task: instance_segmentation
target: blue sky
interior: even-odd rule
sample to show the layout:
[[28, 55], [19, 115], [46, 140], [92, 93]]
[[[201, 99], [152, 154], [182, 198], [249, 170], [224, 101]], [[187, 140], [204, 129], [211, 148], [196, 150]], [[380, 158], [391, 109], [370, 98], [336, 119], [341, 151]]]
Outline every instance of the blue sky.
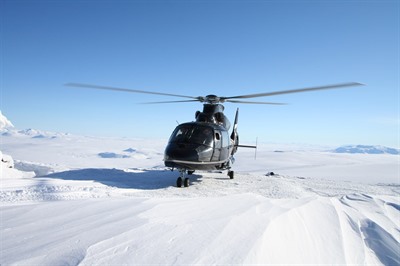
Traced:
[[202, 108], [201, 103], [191, 103], [160, 105], [141, 105], [137, 103], [152, 101], [181, 100], [159, 96], [69, 88], [62, 85], [69, 82], [76, 82], [197, 96], [212, 94], [227, 96], [291, 89], [353, 81], [368, 84], [362, 87], [260, 98], [256, 100], [290, 103], [286, 106], [270, 106], [225, 104], [227, 116], [233, 120], [235, 109], [240, 108], [239, 131], [242, 140], [251, 141], [258, 137], [260, 141], [269, 142], [302, 143], [336, 145], [347, 144], [375, 144], [400, 147], [399, 139], [400, 1], [123, 1], [2, 1], [1, 3], [1, 111], [19, 128], [30, 128], [90, 135], [162, 138], [168, 138], [177, 122], [194, 121], [194, 112]]

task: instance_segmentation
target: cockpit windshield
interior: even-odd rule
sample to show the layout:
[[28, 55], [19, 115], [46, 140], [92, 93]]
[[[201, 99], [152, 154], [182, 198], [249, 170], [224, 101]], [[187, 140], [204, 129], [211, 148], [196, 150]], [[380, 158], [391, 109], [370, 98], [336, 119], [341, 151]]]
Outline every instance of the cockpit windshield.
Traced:
[[204, 145], [211, 146], [213, 145], [214, 131], [212, 127], [197, 125], [179, 125], [175, 130], [171, 136], [170, 141], [171, 142], [191, 143], [196, 144], [200, 144]]

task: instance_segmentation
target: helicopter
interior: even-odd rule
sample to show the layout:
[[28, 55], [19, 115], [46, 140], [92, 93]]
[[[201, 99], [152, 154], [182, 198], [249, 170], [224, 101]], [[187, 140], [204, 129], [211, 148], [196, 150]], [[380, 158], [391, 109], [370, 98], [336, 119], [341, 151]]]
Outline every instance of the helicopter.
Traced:
[[145, 104], [157, 104], [191, 102], [199, 102], [203, 103], [203, 110], [195, 112], [195, 121], [179, 124], [172, 133], [164, 152], [164, 165], [172, 170], [177, 169], [180, 174], [176, 181], [176, 187], [188, 187], [190, 183], [189, 175], [193, 174], [197, 170], [205, 171], [224, 170], [228, 170], [227, 174], [231, 180], [234, 178], [234, 171], [231, 169], [234, 162], [234, 155], [237, 151], [239, 147], [246, 148], [256, 148], [256, 146], [244, 145], [239, 145], [238, 124], [239, 109], [237, 107], [232, 130], [229, 134], [231, 123], [224, 113], [224, 107], [223, 103], [252, 104], [285, 105], [285, 103], [245, 101], [243, 99], [263, 97], [321, 90], [336, 89], [340, 88], [365, 85], [357, 82], [350, 82], [337, 84], [297, 89], [225, 97], [221, 97], [212, 94], [205, 96], [191, 96], [123, 88], [77, 83], [68, 83], [64, 85], [71, 87], [88, 88], [94, 89], [158, 95], [173, 97], [186, 98], [187, 100], [164, 101], [158, 102], [149, 102]]

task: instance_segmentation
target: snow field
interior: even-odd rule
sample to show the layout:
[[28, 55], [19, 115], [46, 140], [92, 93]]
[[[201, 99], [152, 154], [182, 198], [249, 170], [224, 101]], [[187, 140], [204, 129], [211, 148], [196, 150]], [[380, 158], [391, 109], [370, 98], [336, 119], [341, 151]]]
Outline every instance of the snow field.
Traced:
[[398, 257], [400, 236], [398, 229], [400, 201], [394, 196], [378, 197], [355, 194], [350, 197], [333, 198], [317, 196], [298, 199], [269, 199], [255, 194], [239, 194], [214, 198], [118, 198], [44, 202], [2, 207], [2, 238], [9, 240], [2, 243], [2, 264], [57, 265], [91, 265], [95, 264], [110, 265], [138, 265], [153, 264], [157, 265], [208, 264], [288, 264], [398, 265], [400, 262]]
[[[2, 157], [9, 161], [14, 158], [14, 168], [5, 162], [1, 162], [0, 189], [0, 265], [249, 265], [400, 265], [400, 206], [399, 155], [334, 154], [314, 149], [292, 149], [287, 146], [281, 152], [274, 152], [275, 147], [260, 147], [256, 161], [252, 151], [240, 150], [234, 167], [236, 179], [230, 180], [225, 173], [209, 172], [197, 172], [191, 176], [190, 188], [176, 188], [175, 183], [178, 173], [169, 171], [163, 167], [162, 158], [163, 141], [85, 137], [63, 134], [51, 135], [30, 129], [29, 134], [10, 132], [2, 137]], [[276, 175], [265, 176], [272, 170]]]

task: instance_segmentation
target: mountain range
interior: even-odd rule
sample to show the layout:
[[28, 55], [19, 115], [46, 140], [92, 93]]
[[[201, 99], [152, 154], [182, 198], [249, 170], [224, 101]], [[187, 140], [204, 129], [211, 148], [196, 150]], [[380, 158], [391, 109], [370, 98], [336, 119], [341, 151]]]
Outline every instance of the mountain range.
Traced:
[[337, 153], [366, 154], [389, 154], [398, 155], [400, 154], [400, 150], [398, 149], [377, 145], [346, 145], [337, 148], [332, 151], [336, 153]]

